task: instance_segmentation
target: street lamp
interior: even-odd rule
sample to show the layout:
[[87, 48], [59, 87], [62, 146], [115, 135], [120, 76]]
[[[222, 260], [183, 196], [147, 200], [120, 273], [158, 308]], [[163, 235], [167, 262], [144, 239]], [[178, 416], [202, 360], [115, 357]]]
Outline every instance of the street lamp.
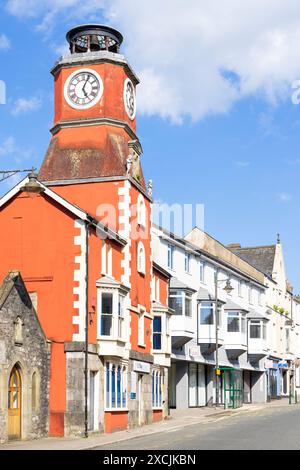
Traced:
[[220, 406], [219, 405], [219, 365], [218, 342], [218, 332], [219, 328], [218, 323], [218, 284], [222, 283], [226, 281], [226, 284], [223, 290], [228, 294], [229, 294], [234, 290], [230, 282], [230, 278], [224, 279], [222, 279], [218, 280], [218, 271], [216, 268], [215, 273], [214, 281], [215, 283], [215, 330], [216, 352], [215, 369], [216, 375], [215, 374], [216, 379], [216, 407]]

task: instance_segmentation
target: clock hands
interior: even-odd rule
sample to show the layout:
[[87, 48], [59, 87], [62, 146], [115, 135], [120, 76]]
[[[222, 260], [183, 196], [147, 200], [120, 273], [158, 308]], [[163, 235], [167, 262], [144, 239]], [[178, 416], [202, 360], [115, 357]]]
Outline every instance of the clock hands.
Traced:
[[83, 86], [82, 90], [86, 97], [88, 96], [88, 95], [85, 90], [86, 85], [89, 79], [89, 76], [88, 76]]

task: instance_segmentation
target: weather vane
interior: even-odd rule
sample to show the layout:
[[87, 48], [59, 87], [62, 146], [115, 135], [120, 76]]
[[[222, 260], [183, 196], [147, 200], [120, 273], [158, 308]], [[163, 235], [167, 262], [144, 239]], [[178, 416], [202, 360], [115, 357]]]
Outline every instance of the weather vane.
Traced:
[[28, 173], [36, 171], [36, 168], [32, 167], [31, 169], [17, 170], [6, 170], [0, 171], [0, 182], [1, 182], [19, 173]]

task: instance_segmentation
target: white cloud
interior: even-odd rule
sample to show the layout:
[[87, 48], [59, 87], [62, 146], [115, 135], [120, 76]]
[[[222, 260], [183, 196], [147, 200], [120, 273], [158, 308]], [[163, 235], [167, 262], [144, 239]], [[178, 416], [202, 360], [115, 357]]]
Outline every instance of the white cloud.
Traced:
[[235, 103], [242, 98], [255, 95], [274, 105], [286, 99], [291, 99], [292, 92], [291, 83], [300, 78], [299, 46], [300, 42], [300, 0], [221, 0], [153, 0], [149, 2], [138, 0], [95, 0], [84, 3], [78, 0], [28, 0], [25, 9], [23, 0], [8, 0], [6, 5], [9, 13], [23, 17], [34, 17], [38, 28], [48, 34], [56, 24], [62, 25], [64, 19], [83, 23], [103, 14], [108, 23], [118, 26], [125, 38], [124, 51], [143, 81], [139, 88], [138, 101], [140, 112], [150, 115], [158, 115], [180, 124], [185, 116], [198, 120], [208, 115], [228, 112]]
[[279, 196], [278, 197], [281, 202], [286, 203], [290, 202], [292, 199], [292, 198], [291, 194], [285, 193], [281, 193], [277, 195]]
[[4, 50], [3, 51], [10, 49], [11, 45], [10, 46], [10, 42], [8, 38], [5, 34], [0, 34], [0, 50]]
[[240, 161], [236, 161], [235, 163], [237, 167], [241, 168], [245, 168], [250, 166], [250, 162], [249, 161], [241, 160]]
[[16, 151], [16, 147], [15, 140], [12, 136], [7, 137], [1, 144], [0, 142], [0, 156], [5, 156], [13, 153]]
[[26, 99], [28, 98], [21, 98], [17, 99], [13, 106], [11, 113], [14, 116], [18, 116], [22, 114], [25, 114], [31, 111], [34, 111], [40, 108], [42, 103], [41, 99], [37, 97]]

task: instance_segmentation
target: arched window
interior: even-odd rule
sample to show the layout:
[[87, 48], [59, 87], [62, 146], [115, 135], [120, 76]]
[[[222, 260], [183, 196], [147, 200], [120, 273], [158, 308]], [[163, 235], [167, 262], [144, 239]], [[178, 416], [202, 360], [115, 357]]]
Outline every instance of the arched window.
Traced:
[[139, 193], [137, 205], [138, 219], [138, 224], [142, 225], [144, 228], [146, 225], [146, 208], [144, 199], [142, 195], [140, 194]]
[[145, 250], [144, 246], [142, 242], [139, 242], [138, 245], [138, 250], [137, 257], [138, 255], [137, 265], [137, 269], [139, 273], [145, 274]]

